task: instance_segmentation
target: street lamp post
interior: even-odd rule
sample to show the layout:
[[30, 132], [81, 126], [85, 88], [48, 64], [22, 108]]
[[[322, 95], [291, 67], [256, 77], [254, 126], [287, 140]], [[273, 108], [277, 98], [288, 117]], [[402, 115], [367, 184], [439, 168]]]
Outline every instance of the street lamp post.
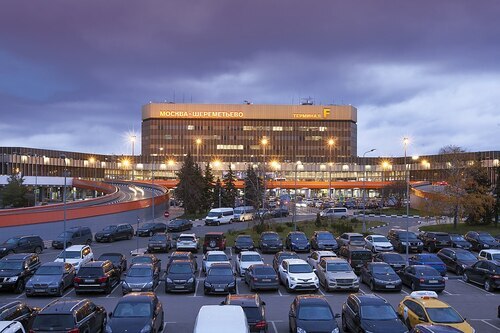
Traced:
[[[364, 165], [363, 188], [363, 223], [362, 230], [364, 234], [366, 231], [366, 216], [365, 212], [366, 204], [366, 189], [365, 185], [366, 177], [366, 162], [363, 160]], [[365, 155], [376, 150], [377, 149], [371, 149], [363, 153], [363, 159], [365, 158]]]
[[409, 138], [404, 136], [403, 140], [404, 152], [404, 164], [405, 170], [404, 174], [406, 186], [406, 261], [408, 266], [409, 260], [409, 245], [408, 241], [409, 227], [409, 217], [408, 219], [409, 213], [409, 183], [408, 176], [407, 155], [407, 147], [409, 143]]
[[136, 135], [134, 134], [130, 136], [130, 139], [132, 147], [132, 159], [131, 163], [132, 167], [132, 181], [134, 181], [134, 173], [135, 157], [134, 158], [135, 154], [134, 152], [135, 148]]
[[200, 162], [200, 158], [199, 154], [200, 150], [200, 145], [202, 144], [202, 140], [201, 138], [197, 138], [195, 141], [197, 154], [197, 161], [198, 165]]
[[332, 195], [332, 153], [332, 149], [335, 144], [335, 140], [332, 138], [331, 137], [328, 141], [329, 151], [329, 196], [328, 196], [331, 201]]
[[63, 262], [66, 262], [66, 249], [67, 245], [66, 224], [66, 194], [67, 180], [68, 172], [66, 168], [66, 155], [61, 155], [60, 158], [63, 159], [64, 167], [63, 174], [64, 178], [63, 197], [63, 231], [64, 235], [63, 250]]
[[297, 229], [297, 223], [296, 216], [297, 204], [296, 206], [297, 200], [297, 179], [298, 169], [299, 165], [302, 165], [301, 161], [297, 161], [295, 164], [295, 171], [294, 184], [294, 188], [295, 194], [294, 192], [293, 209], [293, 215], [294, 231], [298, 230]]
[[261, 143], [263, 147], [263, 184], [264, 188], [262, 202], [262, 208], [264, 208], [265, 210], [266, 204], [266, 189], [267, 191], [266, 185], [267, 187], [266, 180], [266, 147], [269, 142], [267, 138], [265, 137], [261, 139]]

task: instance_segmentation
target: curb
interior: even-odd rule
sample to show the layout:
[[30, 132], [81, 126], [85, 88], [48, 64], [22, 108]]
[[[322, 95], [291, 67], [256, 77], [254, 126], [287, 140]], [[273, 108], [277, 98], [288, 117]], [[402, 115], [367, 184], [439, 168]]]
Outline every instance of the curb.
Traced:
[[368, 230], [371, 230], [379, 228], [388, 226], [388, 223], [385, 223], [381, 225], [368, 228]]

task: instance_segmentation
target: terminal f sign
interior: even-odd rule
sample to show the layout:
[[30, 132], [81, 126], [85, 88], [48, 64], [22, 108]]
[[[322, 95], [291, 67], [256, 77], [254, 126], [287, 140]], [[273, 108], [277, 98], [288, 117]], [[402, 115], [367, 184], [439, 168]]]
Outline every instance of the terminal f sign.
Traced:
[[323, 108], [323, 118], [327, 118], [328, 116], [329, 114], [330, 116], [331, 109], [329, 108]]

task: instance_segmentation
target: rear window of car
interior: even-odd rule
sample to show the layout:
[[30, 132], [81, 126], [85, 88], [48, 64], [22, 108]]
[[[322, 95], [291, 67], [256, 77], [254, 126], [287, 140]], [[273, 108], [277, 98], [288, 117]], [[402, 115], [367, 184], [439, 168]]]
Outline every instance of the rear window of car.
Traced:
[[350, 241], [364, 241], [364, 238], [361, 236], [351, 236], [350, 239]]
[[151, 237], [152, 242], [153, 241], [163, 241], [167, 240], [167, 239], [166, 235], [161, 234], [157, 234]]
[[255, 274], [258, 275], [274, 275], [275, 273], [274, 269], [271, 267], [260, 267], [255, 269]]
[[181, 236], [183, 237], [179, 237], [178, 240], [179, 241], [193, 241], [195, 240], [194, 237], [190, 236]]
[[100, 267], [81, 267], [77, 275], [82, 276], [99, 276], [103, 275], [103, 269]]
[[258, 307], [242, 307], [245, 313], [248, 320], [252, 321], [261, 320], [262, 318], [262, 313]]
[[351, 254], [351, 259], [356, 260], [370, 260], [372, 259], [372, 255], [370, 252], [364, 251], [352, 251]]
[[35, 318], [33, 324], [33, 330], [38, 331], [55, 331], [53, 330], [61, 331], [65, 331], [74, 328], [75, 324], [73, 314], [48, 314], [46, 315], [42, 314], [38, 314]]

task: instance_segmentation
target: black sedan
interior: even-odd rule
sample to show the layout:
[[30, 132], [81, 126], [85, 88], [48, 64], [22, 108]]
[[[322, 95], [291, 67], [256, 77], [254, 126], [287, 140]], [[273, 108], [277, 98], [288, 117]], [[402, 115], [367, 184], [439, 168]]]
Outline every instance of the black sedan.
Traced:
[[399, 274], [403, 284], [409, 286], [413, 291], [420, 290], [428, 290], [435, 291], [439, 293], [445, 289], [445, 280], [437, 270], [432, 267], [425, 265], [409, 265]]
[[163, 223], [145, 223], [137, 229], [136, 234], [138, 236], [144, 236], [142, 237], [148, 236], [150, 237], [159, 232], [166, 232], [167, 228], [167, 225]]
[[179, 232], [189, 230], [191, 230], [193, 225], [192, 221], [184, 219], [175, 219], [173, 220], [172, 220], [168, 223], [167, 228], [168, 232]]
[[361, 272], [361, 281], [368, 285], [372, 291], [378, 290], [382, 290], [399, 291], [402, 289], [402, 281], [396, 273], [389, 264], [380, 262], [372, 262], [362, 267]]
[[250, 291], [259, 290], [277, 290], [279, 287], [279, 282], [278, 277], [276, 272], [271, 265], [267, 264], [254, 264], [245, 270], [244, 282], [249, 286]]
[[131, 267], [135, 264], [152, 264], [155, 270], [155, 273], [160, 274], [161, 270], [161, 260], [156, 257], [155, 255], [151, 254], [145, 254], [141, 255], [135, 256], [131, 258], [131, 263], [130, 267]]
[[134, 234], [134, 228], [129, 224], [120, 224], [118, 225], [110, 225], [106, 227], [101, 231], [96, 233], [94, 237], [97, 242], [112, 242], [116, 240], [122, 239], [126, 239], [131, 240]]
[[283, 244], [282, 240], [279, 235], [275, 232], [267, 231], [268, 232], [263, 232], [260, 237], [259, 242], [258, 244], [262, 253], [282, 251], [283, 249]]
[[148, 240], [148, 244], [147, 249], [148, 253], [159, 252], [167, 252], [170, 250], [171, 242], [171, 238], [170, 234], [162, 233], [156, 233]]
[[290, 332], [338, 332], [338, 325], [335, 318], [340, 317], [334, 314], [325, 297], [321, 295], [301, 295], [296, 296], [290, 307], [289, 314], [289, 328]]
[[232, 267], [229, 263], [216, 263], [211, 265], [210, 269], [208, 270], [206, 278], [204, 282], [204, 294], [206, 295], [215, 293], [216, 294], [226, 294], [230, 293], [235, 294], [236, 292], [236, 279]]
[[119, 269], [121, 273], [127, 270], [127, 258], [121, 253], [104, 253], [96, 260], [101, 261], [110, 260], [113, 264], [114, 267]]
[[235, 252], [236, 253], [240, 253], [240, 252], [245, 250], [249, 251], [253, 251], [255, 249], [255, 245], [253, 240], [251, 236], [249, 235], [238, 235], [235, 240], [235, 242], [233, 248]]
[[446, 266], [447, 270], [453, 271], [458, 275], [462, 275], [464, 270], [472, 265], [478, 260], [476, 256], [467, 250], [456, 248], [445, 248], [438, 251], [437, 255], [443, 262]]
[[472, 244], [471, 249], [474, 250], [479, 251], [483, 249], [496, 249], [500, 247], [500, 243], [493, 237], [489, 233], [483, 232], [469, 231], [465, 236], [466, 240]]
[[472, 247], [471, 243], [466, 240], [462, 235], [458, 234], [450, 234], [449, 236], [451, 241], [452, 247], [457, 248], [461, 248], [466, 250], [470, 250]]
[[495, 260], [481, 260], [469, 267], [464, 270], [463, 278], [464, 282], [469, 282], [477, 284], [484, 286], [484, 290], [491, 292], [496, 289], [500, 288], [500, 262]]
[[174, 260], [169, 266], [166, 272], [165, 281], [165, 293], [182, 291], [194, 292], [196, 285], [196, 272], [193, 265], [191, 261], [187, 260]]
[[397, 272], [401, 271], [405, 268], [406, 264], [406, 262], [403, 256], [395, 252], [388, 252], [384, 253], [377, 253], [374, 257], [373, 261], [376, 262], [384, 262], [388, 264]]
[[162, 304], [154, 293], [150, 292], [143, 292], [139, 293], [132, 293], [120, 298], [113, 312], [110, 312], [108, 321], [105, 332], [162, 332], [164, 325], [164, 314]]
[[278, 218], [285, 217], [289, 216], [289, 212], [288, 208], [275, 208], [271, 213], [272, 217], [274, 218]]

